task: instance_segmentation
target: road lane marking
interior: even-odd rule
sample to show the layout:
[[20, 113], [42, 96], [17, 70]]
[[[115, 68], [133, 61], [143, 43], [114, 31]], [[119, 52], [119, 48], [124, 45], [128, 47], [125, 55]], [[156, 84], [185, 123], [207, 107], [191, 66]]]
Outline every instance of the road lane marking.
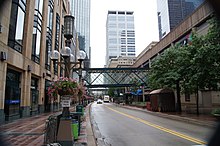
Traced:
[[111, 110], [115, 112], [130, 118], [145, 124], [149, 126], [153, 127], [160, 130], [171, 134], [176, 136], [187, 140], [195, 143], [203, 145], [207, 144], [207, 143], [203, 141], [196, 138], [194, 138], [190, 136], [183, 134], [167, 128], [157, 125], [147, 121], [140, 118], [135, 117], [131, 115], [126, 114], [122, 112], [116, 110], [107, 106], [104, 106]]

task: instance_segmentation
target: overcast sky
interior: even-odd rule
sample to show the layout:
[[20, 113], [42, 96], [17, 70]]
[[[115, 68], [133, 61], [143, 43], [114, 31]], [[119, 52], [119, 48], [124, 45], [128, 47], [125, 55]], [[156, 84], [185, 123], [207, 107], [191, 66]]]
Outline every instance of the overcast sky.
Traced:
[[91, 66], [92, 68], [96, 68], [96, 67], [100, 68], [104, 67], [105, 62], [106, 42], [106, 26], [107, 14], [108, 10], [134, 11], [135, 31], [136, 39], [135, 37], [136, 45], [136, 54], [138, 55], [150, 42], [154, 41], [158, 41], [158, 32], [157, 15], [157, 11], [156, 0], [91, 0], [91, 21], [90, 30], [91, 30], [90, 34], [91, 56]]

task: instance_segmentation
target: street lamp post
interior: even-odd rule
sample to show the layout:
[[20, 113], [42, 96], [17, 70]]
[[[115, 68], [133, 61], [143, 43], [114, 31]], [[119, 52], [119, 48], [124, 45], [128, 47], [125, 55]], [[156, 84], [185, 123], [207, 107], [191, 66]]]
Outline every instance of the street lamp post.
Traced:
[[[79, 66], [79, 77], [80, 81], [78, 82], [81, 82], [82, 76], [82, 63], [86, 56], [86, 53], [82, 50], [79, 51], [77, 55], [78, 59], [78, 61], [77, 62], [70, 48], [70, 45], [68, 45], [72, 42], [70, 41], [73, 37], [74, 31], [74, 17], [70, 15], [66, 15], [68, 16], [64, 16], [64, 36], [67, 40], [68, 43], [67, 46], [63, 47], [62, 48], [60, 52], [59, 52], [56, 50], [53, 51], [50, 55], [52, 62], [53, 60], [54, 68], [56, 64], [57, 64], [61, 66], [64, 65], [65, 75], [65, 77], [69, 78], [70, 76], [71, 70], [76, 67], [77, 63]], [[71, 120], [70, 116], [69, 107], [65, 107], [67, 106], [63, 107], [62, 118], [60, 121], [57, 137], [57, 141], [59, 141], [64, 145], [72, 145], [73, 142], [71, 130]], [[63, 59], [63, 61], [58, 61], [61, 56]]]
[[[53, 60], [54, 66], [56, 63], [61, 66], [63, 63], [65, 67], [65, 77], [69, 78], [70, 77], [70, 73], [73, 68], [76, 67], [77, 64], [79, 64], [79, 84], [81, 84], [82, 80], [82, 63], [86, 56], [86, 53], [82, 50], [79, 51], [77, 55], [78, 61], [79, 62], [75, 62], [75, 59], [73, 54], [71, 54], [71, 50], [69, 47], [66, 47], [62, 48], [60, 53], [56, 50], [53, 51], [51, 57], [52, 62]], [[68, 118], [69, 116], [69, 107], [63, 107], [63, 114], [62, 112], [63, 117]], [[59, 58], [60, 55], [64, 60], [64, 62], [58, 62]], [[73, 65], [71, 68], [72, 63]], [[80, 103], [80, 98], [79, 101]]]
[[[51, 54], [51, 59], [55, 68], [56, 63], [61, 66], [62, 65], [64, 64], [65, 76], [65, 77], [69, 78], [70, 77], [71, 69], [75, 67], [78, 63], [79, 64], [79, 82], [81, 85], [82, 73], [82, 63], [86, 56], [86, 53], [82, 50], [80, 50], [77, 54], [77, 56], [78, 62], [76, 60], [73, 53], [70, 48], [70, 45], [71, 41], [69, 41], [73, 38], [74, 30], [74, 17], [70, 15], [66, 15], [65, 17], [64, 15], [64, 36], [67, 40], [67, 46], [61, 48], [60, 54], [57, 50], [54, 50]], [[63, 117], [69, 118], [69, 107], [63, 107]], [[60, 57], [62, 57], [64, 61], [65, 62], [58, 62], [58, 61]], [[70, 66], [73, 64], [74, 64], [72, 67]]]
[[[79, 54], [78, 58], [78, 62], [73, 62], [75, 61], [74, 56], [75, 55], [71, 54], [71, 50], [69, 47], [65, 47], [61, 49], [61, 55], [59, 55], [59, 52], [55, 50], [52, 54], [51, 56], [51, 60], [53, 60], [53, 63], [56, 64], [56, 63], [61, 66], [63, 63], [65, 67], [65, 77], [69, 78], [71, 70], [76, 67], [77, 64], [79, 64], [79, 84], [81, 84], [82, 80], [82, 63], [85, 58], [86, 54], [84, 51], [80, 50], [78, 54]], [[73, 141], [72, 143], [71, 123], [71, 121], [69, 109], [68, 105], [67, 107], [66, 107], [67, 106], [63, 107], [62, 115], [62, 119], [60, 121], [57, 137], [57, 140], [64, 145], [72, 145]], [[61, 56], [64, 60], [64, 62], [58, 62], [59, 56]], [[69, 96], [65, 96], [67, 97], [62, 97], [63, 99], [61, 100], [68, 100], [70, 103], [70, 99], [66, 99], [67, 98], [69, 98]], [[79, 105], [80, 103], [80, 96], [79, 98]], [[74, 64], [73, 65], [73, 66], [70, 65]]]
[[142, 82], [141, 84], [142, 90], [142, 97], [144, 103], [145, 101], [145, 93], [144, 95], [145, 91], [145, 83]]
[[[78, 55], [79, 67], [79, 82], [81, 86], [83, 86], [82, 83], [82, 63], [83, 61], [86, 57], [86, 53], [83, 51], [79, 51]], [[79, 103], [82, 104], [82, 98], [81, 100], [79, 96]]]

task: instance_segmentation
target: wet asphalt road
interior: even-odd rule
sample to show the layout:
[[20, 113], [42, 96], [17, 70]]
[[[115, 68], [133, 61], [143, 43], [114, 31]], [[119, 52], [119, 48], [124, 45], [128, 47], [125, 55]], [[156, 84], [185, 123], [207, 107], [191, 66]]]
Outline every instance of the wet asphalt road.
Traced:
[[98, 104], [94, 103], [91, 110], [92, 112], [91, 114], [94, 121], [96, 135], [101, 142], [100, 145], [123, 146], [184, 146], [201, 145], [205, 145], [209, 139], [212, 134], [213, 129], [209, 127], [201, 126], [168, 119], [155, 116], [144, 112], [127, 109], [116, 105], [111, 103]]

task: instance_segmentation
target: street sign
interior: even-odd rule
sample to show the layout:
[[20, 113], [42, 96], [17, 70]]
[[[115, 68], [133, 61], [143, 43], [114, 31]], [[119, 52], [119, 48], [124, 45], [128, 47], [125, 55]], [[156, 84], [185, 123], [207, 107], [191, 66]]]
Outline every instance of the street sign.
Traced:
[[62, 107], [70, 107], [70, 100], [62, 100], [61, 105], [62, 103]]
[[62, 100], [61, 103], [62, 107], [70, 107], [70, 96], [66, 95], [68, 96], [62, 96], [61, 99]]

